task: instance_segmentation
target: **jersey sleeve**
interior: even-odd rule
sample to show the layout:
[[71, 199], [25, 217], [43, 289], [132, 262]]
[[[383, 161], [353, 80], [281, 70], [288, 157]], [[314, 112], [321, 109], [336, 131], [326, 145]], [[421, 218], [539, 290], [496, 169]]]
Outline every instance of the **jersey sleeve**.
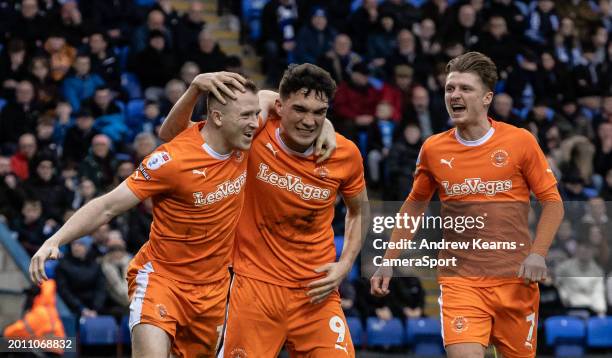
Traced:
[[412, 189], [408, 197], [408, 200], [415, 201], [429, 201], [436, 189], [436, 183], [431, 173], [429, 163], [427, 156], [427, 152], [428, 142], [426, 141], [421, 148], [417, 160]]
[[[365, 182], [363, 160], [360, 152], [353, 142], [344, 139], [342, 145], [345, 147], [347, 162], [346, 168], [349, 170], [339, 189], [344, 198], [348, 198], [352, 197], [360, 193], [364, 190], [366, 185]], [[339, 148], [336, 150], [343, 150], [343, 148]]]
[[173, 190], [176, 183], [175, 179], [177, 171], [177, 166], [176, 159], [172, 158], [172, 154], [165, 150], [164, 145], [143, 159], [143, 160], [132, 175], [125, 180], [128, 186], [140, 200], [159, 194]]
[[520, 166], [526, 182], [530, 189], [538, 199], [545, 197], [549, 199], [551, 191], [556, 192], [556, 187], [557, 181], [552, 170], [550, 169], [545, 156], [533, 135], [523, 129], [523, 135], [521, 139], [523, 150], [522, 160]]

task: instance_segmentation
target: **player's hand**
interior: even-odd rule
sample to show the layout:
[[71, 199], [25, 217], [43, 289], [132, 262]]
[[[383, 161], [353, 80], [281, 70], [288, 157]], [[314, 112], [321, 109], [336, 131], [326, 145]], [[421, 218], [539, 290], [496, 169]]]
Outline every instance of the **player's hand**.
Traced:
[[223, 95], [225, 95], [232, 99], [236, 99], [237, 98], [233, 91], [226, 85], [230, 84], [242, 92], [246, 91], [243, 84], [246, 83], [246, 79], [237, 73], [229, 72], [214, 72], [212, 73], [205, 73], [197, 75], [192, 82], [191, 85], [196, 87], [199, 90], [206, 93], [212, 93], [222, 104], [226, 104], [227, 102]]
[[335, 130], [332, 123], [326, 118], [323, 124], [323, 127], [321, 133], [318, 137], [315, 142], [315, 155], [317, 158], [316, 162], [317, 164], [321, 163], [329, 158], [335, 150], [337, 145], [336, 140], [336, 135]]
[[307, 292], [307, 295], [311, 297], [311, 302], [316, 304], [321, 302], [330, 294], [334, 291], [337, 290], [341, 283], [347, 275], [351, 267], [339, 262], [326, 264], [314, 270], [318, 273], [327, 272], [327, 276], [319, 280], [312, 282], [308, 286], [311, 290]]
[[525, 279], [525, 283], [535, 282], [539, 282], [545, 279], [547, 275], [547, 268], [545, 258], [540, 255], [531, 252], [523, 262], [519, 268], [518, 277], [522, 277]]
[[60, 254], [59, 247], [55, 244], [49, 240], [47, 240], [34, 255], [31, 260], [29, 269], [30, 277], [33, 282], [38, 285], [44, 280], [47, 280], [48, 278], [45, 271], [45, 261], [50, 259], [55, 260], [59, 258]]
[[393, 274], [393, 271], [391, 267], [379, 267], [370, 280], [371, 288], [371, 294], [378, 297], [382, 297], [386, 295], [390, 292], [388, 288], [389, 287], [389, 283]]

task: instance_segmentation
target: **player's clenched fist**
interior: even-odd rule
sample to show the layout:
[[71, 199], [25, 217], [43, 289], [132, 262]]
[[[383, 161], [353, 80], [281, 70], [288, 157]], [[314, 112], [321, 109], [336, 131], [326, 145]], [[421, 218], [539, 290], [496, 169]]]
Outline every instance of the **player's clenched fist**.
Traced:
[[388, 288], [390, 280], [393, 274], [392, 268], [388, 267], [379, 267], [370, 280], [371, 286], [371, 294], [378, 297], [382, 297], [386, 295], [390, 292]]
[[47, 280], [48, 278], [45, 271], [45, 261], [49, 259], [53, 260], [58, 259], [60, 254], [59, 247], [49, 241], [46, 241], [35, 254], [32, 258], [29, 269], [30, 277], [32, 281], [36, 284], [40, 284], [43, 280]]
[[192, 82], [190, 86], [194, 86], [199, 90], [206, 93], [211, 93], [223, 104], [227, 103], [223, 95], [226, 95], [233, 100], [237, 98], [233, 91], [226, 85], [230, 84], [242, 92], [246, 91], [243, 84], [246, 83], [246, 79], [237, 73], [229, 72], [214, 72], [212, 73], [205, 73], [197, 75]]

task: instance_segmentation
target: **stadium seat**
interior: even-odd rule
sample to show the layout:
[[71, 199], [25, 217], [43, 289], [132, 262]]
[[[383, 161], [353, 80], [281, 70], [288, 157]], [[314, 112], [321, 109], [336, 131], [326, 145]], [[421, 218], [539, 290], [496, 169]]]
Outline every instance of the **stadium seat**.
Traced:
[[612, 316], [611, 316], [601, 318], [599, 317], [593, 317], [588, 320], [587, 325], [587, 346], [591, 348], [612, 348]]
[[360, 347], [363, 343], [363, 329], [361, 321], [358, 317], [347, 317], [347, 321], [352, 340], [355, 347]]
[[121, 321], [119, 329], [119, 343], [124, 344], [130, 344], [131, 340], [131, 334], [129, 326], [129, 316], [124, 316]]
[[7, 103], [7, 100], [3, 98], [0, 98], [0, 112]]
[[366, 328], [368, 346], [398, 347], [402, 345], [404, 333], [404, 328], [400, 320], [396, 318], [386, 321], [387, 320], [382, 320], [376, 317], [369, 317], [367, 320], [367, 330]]
[[550, 346], [556, 346], [562, 344], [572, 344], [581, 345], [584, 341], [586, 334], [586, 329], [584, 321], [576, 317], [564, 316], [554, 316], [549, 318], [545, 322], [545, 326], [546, 344]]
[[574, 345], [560, 345], [556, 347], [555, 348], [555, 357], [572, 357], [572, 358], [585, 356], [584, 355], [584, 349], [582, 346]]
[[118, 328], [114, 318], [111, 316], [98, 316], [91, 318], [81, 318], [79, 323], [80, 341], [82, 345], [110, 345], [117, 343]]
[[48, 278], [50, 279], [54, 279], [55, 277], [55, 272], [59, 261], [57, 260], [47, 260], [45, 263], [45, 272]]
[[422, 318], [410, 318], [406, 320], [406, 344], [411, 345], [417, 342], [442, 343], [442, 338], [440, 324], [440, 319], [426, 317]]
[[355, 262], [352, 267], [348, 275], [348, 278], [349, 282], [354, 282], [360, 279], [360, 268], [357, 262]]

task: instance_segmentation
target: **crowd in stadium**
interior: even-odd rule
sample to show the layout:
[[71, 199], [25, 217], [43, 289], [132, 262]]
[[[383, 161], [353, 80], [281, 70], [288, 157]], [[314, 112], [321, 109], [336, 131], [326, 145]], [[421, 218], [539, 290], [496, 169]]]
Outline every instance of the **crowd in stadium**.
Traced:
[[[566, 216], [548, 257], [553, 279], [542, 285], [541, 319], [577, 307], [595, 315], [605, 315], [612, 300], [612, 278], [605, 281], [612, 269], [609, 246], [612, 226], [606, 204], [612, 197], [612, 1], [409, 0], [318, 1], [270, 0], [261, 12], [261, 26], [244, 37], [260, 52], [267, 85], [274, 88], [288, 63], [313, 62], [330, 72], [339, 86], [328, 115], [338, 131], [356, 143], [363, 154], [370, 196], [402, 202], [409, 193], [420, 146], [428, 136], [449, 129], [444, 97], [445, 66], [448, 60], [471, 49], [490, 55], [498, 67], [500, 77], [490, 117], [528, 129], [537, 138], [555, 174], [566, 206]], [[0, 99], [0, 215], [30, 255], [78, 208], [126, 179], [142, 159], [161, 143], [156, 134], [166, 114], [198, 73], [224, 70], [241, 71], [240, 58], [225, 55], [203, 19], [203, 5], [195, 0], [183, 15], [172, 8], [172, 1], [160, 0], [151, 7], [139, 6], [133, 1], [0, 0]], [[76, 314], [88, 315], [103, 313], [126, 315], [128, 302], [125, 274], [130, 259], [148, 238], [152, 204], [149, 200], [86, 237], [71, 244], [55, 271], [59, 294]], [[346, 316], [417, 317], [424, 314], [424, 291], [417, 277], [393, 280], [392, 294], [381, 300], [368, 295], [367, 282], [347, 280], [341, 287]], [[194, 112], [194, 120], [202, 119], [203, 107]], [[342, 233], [342, 223], [337, 223], [336, 233]]]

